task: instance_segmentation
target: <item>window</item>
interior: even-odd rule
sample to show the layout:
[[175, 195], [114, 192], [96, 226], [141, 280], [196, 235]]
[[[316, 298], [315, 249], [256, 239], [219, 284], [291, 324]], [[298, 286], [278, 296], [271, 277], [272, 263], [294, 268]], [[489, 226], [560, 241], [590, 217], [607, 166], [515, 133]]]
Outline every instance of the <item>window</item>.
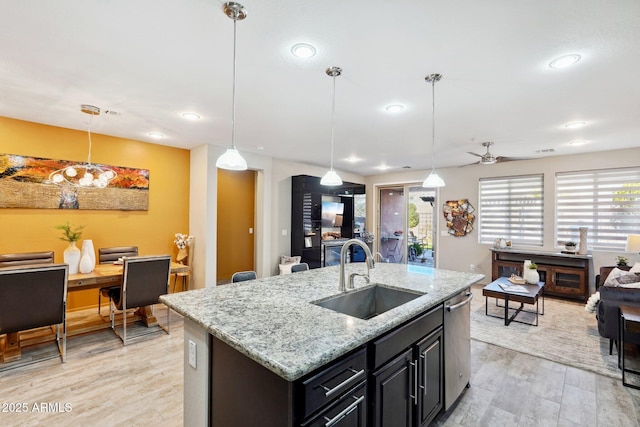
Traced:
[[487, 243], [492, 244], [496, 239], [503, 238], [517, 244], [543, 246], [543, 174], [537, 175], [479, 179], [479, 243]]
[[624, 250], [627, 234], [640, 234], [640, 167], [629, 168], [556, 173], [556, 244], [561, 245], [568, 240], [579, 241], [579, 227], [588, 227], [588, 248], [599, 250]]

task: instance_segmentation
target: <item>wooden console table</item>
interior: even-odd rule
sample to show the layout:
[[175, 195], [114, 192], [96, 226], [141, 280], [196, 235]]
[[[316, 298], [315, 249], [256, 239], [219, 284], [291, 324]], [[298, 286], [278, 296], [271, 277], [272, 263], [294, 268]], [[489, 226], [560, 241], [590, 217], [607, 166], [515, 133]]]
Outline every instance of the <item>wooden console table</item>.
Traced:
[[592, 255], [567, 254], [556, 252], [550, 252], [530, 250], [510, 249], [492, 249], [492, 281], [502, 277], [508, 277], [514, 274], [522, 276], [524, 260], [530, 260], [537, 264], [541, 282], [545, 282], [545, 295], [557, 296], [585, 301], [589, 298], [592, 266]]

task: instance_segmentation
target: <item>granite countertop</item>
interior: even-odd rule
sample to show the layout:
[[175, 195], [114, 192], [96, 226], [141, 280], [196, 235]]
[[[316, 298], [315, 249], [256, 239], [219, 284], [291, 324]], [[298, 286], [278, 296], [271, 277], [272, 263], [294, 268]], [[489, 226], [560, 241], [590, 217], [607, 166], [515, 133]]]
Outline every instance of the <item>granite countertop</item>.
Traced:
[[[379, 263], [371, 271], [371, 282], [424, 294], [420, 297], [368, 320], [363, 320], [320, 307], [311, 303], [338, 294], [339, 266], [325, 268], [184, 292], [162, 296], [161, 301], [177, 312], [201, 326], [211, 334], [288, 381], [293, 381], [343, 355], [449, 298], [482, 279], [485, 275], [458, 272], [408, 265]], [[363, 262], [346, 265], [347, 274], [353, 272], [367, 272]], [[356, 278], [356, 289], [366, 286], [362, 278]]]

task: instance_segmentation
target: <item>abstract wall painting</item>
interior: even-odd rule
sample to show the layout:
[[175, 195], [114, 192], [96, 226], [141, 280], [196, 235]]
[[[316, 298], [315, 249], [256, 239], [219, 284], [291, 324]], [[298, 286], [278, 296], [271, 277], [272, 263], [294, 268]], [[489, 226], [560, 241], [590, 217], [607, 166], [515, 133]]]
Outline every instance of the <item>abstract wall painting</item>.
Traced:
[[0, 208], [70, 209], [89, 210], [107, 210], [144, 211], [148, 210], [149, 194], [149, 171], [145, 169], [103, 165], [98, 166], [111, 169], [118, 175], [106, 188], [74, 186], [66, 182], [57, 184], [48, 179], [51, 173], [73, 165], [86, 164], [81, 162], [34, 157], [11, 154], [0, 154]]

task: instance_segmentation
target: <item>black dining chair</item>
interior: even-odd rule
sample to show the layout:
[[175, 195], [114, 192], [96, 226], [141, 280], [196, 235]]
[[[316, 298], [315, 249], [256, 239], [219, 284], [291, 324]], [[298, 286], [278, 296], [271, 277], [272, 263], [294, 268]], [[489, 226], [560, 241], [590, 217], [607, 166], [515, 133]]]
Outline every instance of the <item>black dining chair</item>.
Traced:
[[[127, 257], [138, 256], [138, 246], [122, 246], [118, 247], [98, 248], [98, 264], [107, 264], [112, 263]], [[98, 313], [100, 317], [102, 317], [101, 310], [101, 298], [103, 297], [108, 298], [109, 291], [120, 288], [120, 286], [107, 286], [99, 289], [98, 296]]]
[[306, 263], [299, 263], [292, 266], [291, 267], [291, 272], [293, 273], [298, 272], [305, 271], [309, 270], [309, 265]]
[[38, 264], [49, 264], [54, 263], [54, 251], [44, 251], [42, 252], [30, 252], [18, 253], [0, 254], [0, 268], [6, 267], [19, 266]]
[[8, 267], [0, 269], [0, 335], [14, 333], [31, 329], [48, 326], [54, 327], [59, 352], [62, 362], [66, 362], [66, 312], [68, 273], [68, 264], [39, 264]]
[[[161, 255], [159, 256], [148, 256], [125, 258], [123, 262], [123, 283], [121, 287], [111, 289], [108, 293], [110, 304], [110, 314], [111, 326], [115, 333], [122, 341], [124, 346], [128, 344], [127, 331], [127, 309], [149, 306], [159, 303], [159, 297], [169, 293], [169, 280], [171, 265], [171, 255]], [[122, 312], [122, 334], [119, 333], [115, 325], [115, 318], [116, 310]], [[169, 308], [167, 309], [166, 327], [158, 323], [157, 325], [169, 335], [170, 327]]]
[[234, 283], [251, 280], [253, 280], [257, 279], [257, 275], [255, 271], [243, 271], [239, 272], [236, 272], [232, 275], [231, 282]]

